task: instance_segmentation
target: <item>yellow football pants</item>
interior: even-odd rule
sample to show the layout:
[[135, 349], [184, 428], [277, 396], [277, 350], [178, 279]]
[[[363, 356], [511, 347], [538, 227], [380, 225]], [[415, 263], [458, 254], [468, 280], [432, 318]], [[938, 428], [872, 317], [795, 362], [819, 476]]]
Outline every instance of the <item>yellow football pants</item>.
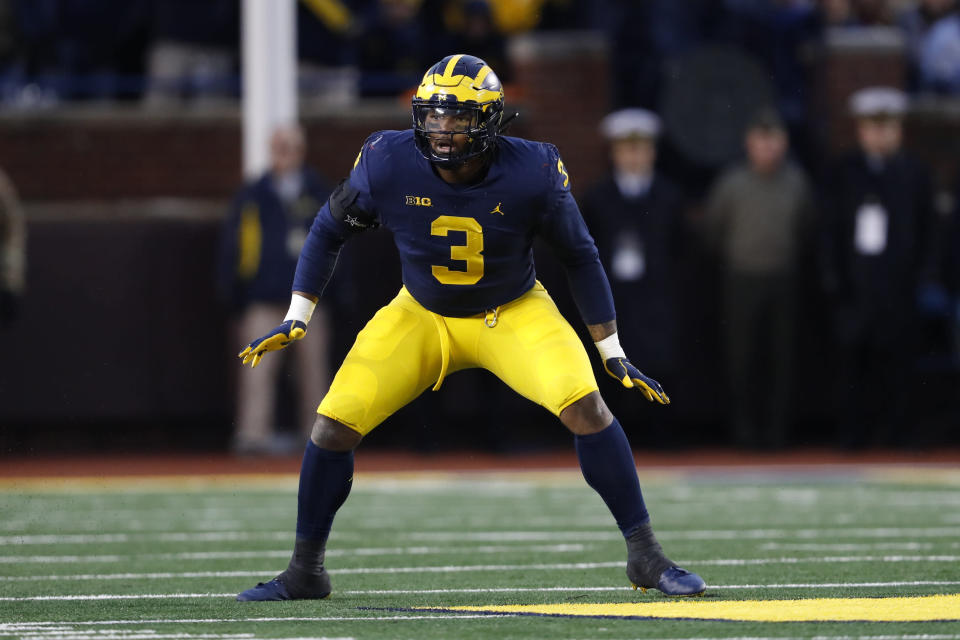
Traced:
[[521, 395], [543, 406], [556, 415], [569, 405], [598, 389], [588, 356], [581, 341], [541, 284], [537, 282], [527, 293], [492, 312], [463, 318], [441, 316], [426, 309], [415, 300], [404, 287], [391, 302], [379, 310], [358, 335], [318, 409], [319, 413], [335, 420], [364, 435], [430, 387], [438, 389], [446, 375], [467, 368], [485, 368]]

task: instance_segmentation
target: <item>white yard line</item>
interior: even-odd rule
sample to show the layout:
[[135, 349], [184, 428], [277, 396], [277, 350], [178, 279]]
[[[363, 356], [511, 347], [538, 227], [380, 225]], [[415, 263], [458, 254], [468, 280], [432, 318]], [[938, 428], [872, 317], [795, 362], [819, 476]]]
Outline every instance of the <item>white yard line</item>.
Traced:
[[[179, 624], [235, 623], [286, 622], [343, 621], [374, 621], [397, 620], [447, 619], [456, 618], [470, 619], [481, 618], [489, 618], [489, 615], [466, 615], [436, 614], [434, 615], [385, 616], [362, 616], [352, 617], [348, 616], [314, 617], [259, 617], [225, 618], [181, 619], [176, 618], [164, 619], [129, 620], [62, 621], [49, 621], [0, 624], [0, 635], [12, 630], [21, 631], [33, 628], [43, 628], [43, 625], [86, 626], [115, 625]], [[506, 614], [507, 617], [515, 617], [516, 614]]]
[[98, 629], [90, 631], [78, 631], [70, 626], [57, 625], [55, 626], [38, 628], [32, 627], [26, 631], [17, 632], [17, 636], [22, 639], [29, 638], [44, 638], [48, 640], [61, 640], [74, 639], [78, 640], [96, 638], [123, 640], [253, 640], [254, 633], [158, 633], [152, 629], [141, 629], [136, 631], [129, 629]]
[[914, 562], [953, 562], [960, 561], [960, 555], [888, 555], [886, 556], [838, 556], [816, 557], [788, 557], [770, 558], [691, 560], [677, 561], [678, 564], [704, 566], [736, 566], [782, 564], [876, 562], [889, 563]]
[[[42, 638], [46, 640], [63, 640], [116, 639], [120, 640], [217, 639], [266, 640], [353, 640], [353, 638], [307, 637], [283, 637], [259, 638], [252, 634], [191, 634], [187, 633], [167, 634], [157, 634], [151, 630], [132, 632], [125, 630], [104, 629], [100, 631], [77, 631], [60, 623], [50, 623], [57, 626], [28, 626], [28, 632], [18, 636], [24, 638]], [[815, 640], [960, 640], [960, 634], [885, 634], [883, 635], [822, 635], [814, 636]], [[719, 636], [715, 637], [689, 637], [650, 639], [653, 640], [810, 640], [809, 636]], [[432, 619], [467, 618], [482, 619], [496, 619], [491, 616], [458, 616], [443, 615], [428, 617]], [[7, 636], [0, 627], [0, 637]], [[575, 638], [569, 640], [590, 640], [586, 638]], [[221, 622], [234, 622], [234, 620], [225, 620]], [[385, 618], [375, 618], [380, 621]], [[606, 638], [604, 640], [618, 640]], [[59, 635], [65, 633], [71, 635]]]
[[[748, 540], [835, 537], [868, 538], [920, 537], [957, 537], [956, 527], [845, 527], [809, 528], [793, 529], [780, 528], [774, 529], [663, 530], [657, 532], [658, 539], [685, 540]], [[403, 537], [440, 542], [447, 540], [498, 541], [514, 540], [535, 541], [571, 539], [581, 539], [585, 536], [596, 536], [604, 532], [570, 531], [482, 531], [450, 532], [410, 532], [399, 534]]]
[[[568, 563], [512, 565], [508, 564], [490, 565], [456, 565], [409, 567], [365, 567], [330, 570], [330, 574], [398, 574], [421, 573], [453, 573], [465, 571], [508, 571], [531, 570], [569, 570], [620, 567], [625, 563], [618, 561], [601, 563]], [[110, 574], [69, 574], [22, 576], [0, 576], [0, 582], [45, 581], [71, 581], [148, 579], [152, 580], [167, 579], [250, 577], [265, 577], [276, 573], [276, 568], [258, 570], [189, 572], [114, 573]]]
[[[627, 585], [582, 587], [522, 587], [423, 589], [381, 589], [337, 590], [336, 594], [347, 595], [424, 595], [549, 592], [613, 592], [630, 590]], [[790, 583], [710, 585], [707, 590], [788, 589], [849, 588], [884, 588], [914, 586], [953, 586], [960, 585], [960, 581], [895, 581], [887, 582]], [[232, 592], [226, 593], [180, 593], [158, 594], [83, 594], [5, 597], [0, 597], [0, 601], [18, 602], [25, 601], [74, 601], [164, 599], [186, 599], [233, 598], [236, 594]]]
[[[657, 537], [666, 540], [741, 540], [837, 538], [957, 537], [957, 527], [828, 527], [830, 528], [679, 530], [657, 531]], [[147, 541], [172, 542], [206, 542], [272, 540], [293, 541], [293, 530], [276, 531], [165, 532], [161, 533], [125, 532], [94, 534], [33, 534], [0, 536], [0, 545], [48, 545], [119, 543]], [[609, 526], [602, 529], [573, 531], [415, 531], [398, 534], [400, 538], [437, 542], [446, 541], [483, 541], [498, 542], [523, 541], [532, 542], [582, 540], [590, 541], [620, 539], [621, 535]]]
[[[606, 562], [462, 565], [392, 567], [359, 567], [328, 570], [335, 575], [375, 574], [449, 573], [478, 571], [583, 570], [622, 567], [623, 561]], [[960, 556], [952, 555], [922, 556], [899, 556], [845, 556], [711, 559], [707, 560], [677, 560], [678, 564], [695, 567], [706, 566], [745, 566], [779, 564], [880, 562], [885, 563], [926, 562], [960, 562]], [[152, 580], [167, 579], [253, 577], [261, 577], [275, 573], [275, 569], [231, 571], [121, 573], [96, 574], [64, 574], [17, 576], [0, 576], [0, 582], [53, 581], [127, 580], [146, 579]]]
[[[148, 560], [209, 560], [232, 559], [285, 558], [290, 556], [292, 550], [281, 550], [160, 553], [146, 554], [102, 555], [66, 555], [20, 556], [14, 555], [0, 556], [0, 564], [29, 564], [113, 563]], [[583, 552], [588, 546], [583, 544], [557, 544], [553, 545], [483, 545], [463, 547], [422, 546], [343, 549], [333, 549], [326, 552], [326, 557], [378, 556], [385, 555], [438, 555], [456, 553], [472, 553], [483, 554], [521, 552], [537, 552], [562, 553]]]
[[[956, 640], [960, 639], [960, 635], [954, 634], [893, 634], [889, 635], [834, 635], [798, 636], [722, 636], [709, 638], [705, 637], [661, 638], [649, 640]], [[604, 640], [613, 640], [605, 637]], [[589, 640], [587, 639], [576, 639], [580, 640]]]
[[[196, 639], [223, 640], [232, 640], [238, 636], [212, 634], [157, 634], [148, 630], [140, 633], [134, 632], [117, 632], [109, 630], [104, 630], [100, 633], [69, 630], [67, 631], [49, 631], [29, 633], [16, 633], [17, 640], [192, 640]], [[252, 634], [246, 634], [239, 637], [243, 640], [354, 640], [354, 637], [342, 637], [334, 638], [323, 636], [316, 636], [292, 638], [258, 638]], [[0, 637], [13, 637], [13, 635], [6, 636], [0, 631]]]
[[208, 542], [266, 540], [293, 540], [292, 531], [216, 531], [218, 532], [178, 532], [156, 533], [116, 533], [94, 534], [52, 534], [0, 536], [0, 546], [32, 544], [41, 545], [83, 544], [121, 543], [147, 541], [172, 542]]
[[960, 542], [952, 542], [943, 541], [939, 542], [867, 543], [780, 543], [772, 542], [763, 544], [757, 547], [759, 550], [768, 551], [776, 550], [793, 551], [834, 551], [839, 552], [846, 551], [853, 552], [858, 551], [881, 550], [920, 551], [931, 550], [937, 547], [944, 547], [952, 549], [960, 549]]

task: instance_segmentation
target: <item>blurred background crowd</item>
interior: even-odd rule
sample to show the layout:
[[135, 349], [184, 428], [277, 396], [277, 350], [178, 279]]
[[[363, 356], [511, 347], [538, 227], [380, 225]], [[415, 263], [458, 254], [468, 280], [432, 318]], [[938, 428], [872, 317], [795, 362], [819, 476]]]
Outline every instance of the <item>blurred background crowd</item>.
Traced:
[[[0, 167], [7, 173], [0, 184], [0, 455], [37, 450], [127, 448], [226, 449], [249, 456], [297, 450], [331, 372], [367, 319], [401, 284], [390, 236], [374, 232], [347, 246], [307, 342], [255, 372], [241, 372], [232, 355], [284, 315], [295, 261], [312, 216], [372, 130], [409, 127], [409, 98], [427, 66], [452, 52], [484, 57], [505, 83], [508, 110], [522, 114], [509, 133], [557, 144], [613, 285], [622, 343], [633, 361], [662, 382], [675, 403], [666, 408], [649, 405], [601, 380], [601, 390], [638, 447], [926, 447], [960, 443], [960, 209], [960, 6], [952, 0], [298, 0], [296, 9], [300, 125], [277, 129], [268, 141], [272, 166], [260, 177], [241, 174], [242, 4], [239, 0], [0, 0]], [[463, 372], [406, 408], [370, 436], [370, 446], [467, 447], [514, 450], [556, 446], [567, 437], [547, 413], [519, 398], [486, 372]], [[559, 265], [537, 247], [538, 274], [569, 319], [580, 325]]]

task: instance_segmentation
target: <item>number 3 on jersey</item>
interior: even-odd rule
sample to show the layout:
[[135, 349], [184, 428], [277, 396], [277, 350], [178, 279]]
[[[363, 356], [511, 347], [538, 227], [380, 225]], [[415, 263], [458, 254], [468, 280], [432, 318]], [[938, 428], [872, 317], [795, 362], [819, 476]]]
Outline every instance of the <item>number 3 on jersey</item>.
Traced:
[[466, 262], [466, 271], [452, 270], [446, 266], [432, 265], [432, 274], [441, 283], [447, 285], [471, 285], [477, 283], [484, 275], [483, 248], [483, 229], [479, 222], [473, 218], [443, 215], [435, 219], [431, 225], [431, 235], [447, 237], [450, 231], [461, 231], [466, 233], [466, 244], [450, 246], [450, 256], [451, 260]]

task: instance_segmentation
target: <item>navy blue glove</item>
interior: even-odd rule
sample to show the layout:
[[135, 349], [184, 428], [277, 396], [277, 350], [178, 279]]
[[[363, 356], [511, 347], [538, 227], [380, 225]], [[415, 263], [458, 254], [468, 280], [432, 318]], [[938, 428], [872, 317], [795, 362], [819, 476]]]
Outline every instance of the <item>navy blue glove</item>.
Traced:
[[244, 350], [239, 353], [238, 357], [243, 358], [243, 364], [253, 361], [251, 367], [256, 367], [266, 352], [279, 350], [284, 348], [294, 341], [303, 338], [306, 333], [306, 324], [296, 320], [287, 320], [267, 334], [250, 343]]
[[611, 357], [604, 362], [604, 367], [607, 373], [621, 382], [625, 388], [638, 388], [648, 401], [669, 404], [670, 400], [660, 384], [655, 380], [642, 373], [624, 357]]

